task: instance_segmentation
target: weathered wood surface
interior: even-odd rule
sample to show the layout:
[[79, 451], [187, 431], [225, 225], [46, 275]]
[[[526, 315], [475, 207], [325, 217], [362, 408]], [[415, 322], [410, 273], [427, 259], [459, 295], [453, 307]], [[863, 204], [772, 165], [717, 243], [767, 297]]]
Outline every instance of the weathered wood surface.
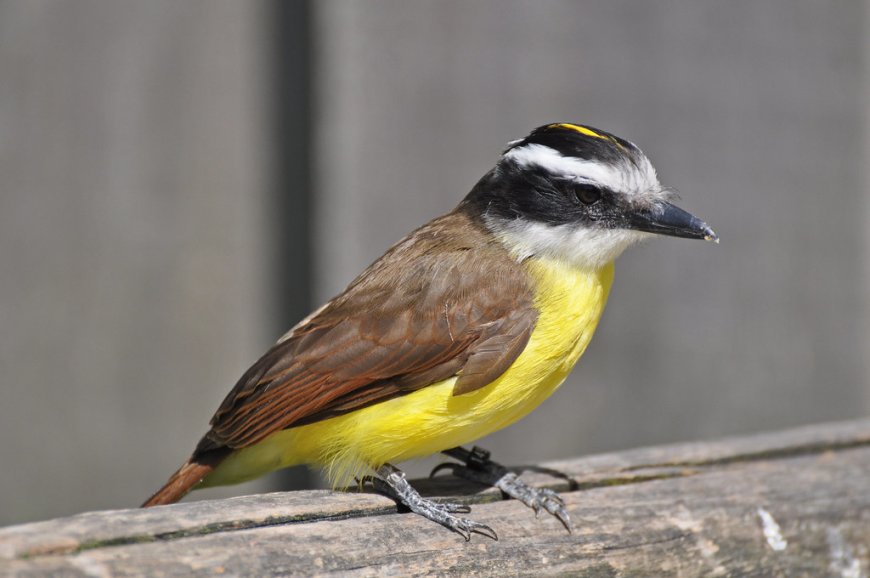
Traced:
[[319, 574], [416, 576], [421, 575], [732, 576], [814, 576], [863, 577], [870, 571], [870, 419], [725, 440], [656, 447], [546, 464], [563, 477], [527, 471], [526, 479], [562, 492], [577, 530], [569, 536], [555, 519], [542, 514], [537, 520], [528, 508], [495, 492], [449, 478], [419, 483], [432, 495], [461, 495], [474, 506], [471, 518], [491, 525], [500, 534], [498, 543], [476, 535], [470, 542], [412, 514], [398, 514], [392, 502], [378, 495], [319, 491], [271, 494], [153, 508], [97, 512], [0, 529], [0, 574], [18, 576], [214, 576], [263, 576]]

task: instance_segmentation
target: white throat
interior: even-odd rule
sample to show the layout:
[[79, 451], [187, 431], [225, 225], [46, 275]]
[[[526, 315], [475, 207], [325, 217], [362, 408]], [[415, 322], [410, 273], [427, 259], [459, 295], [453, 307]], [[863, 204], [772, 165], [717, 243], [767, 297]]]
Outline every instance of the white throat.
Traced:
[[652, 236], [648, 233], [627, 229], [608, 229], [590, 228], [575, 224], [551, 225], [519, 219], [508, 221], [485, 216], [486, 224], [519, 262], [534, 256], [545, 257], [564, 261], [578, 268], [596, 270], [612, 262], [629, 246]]

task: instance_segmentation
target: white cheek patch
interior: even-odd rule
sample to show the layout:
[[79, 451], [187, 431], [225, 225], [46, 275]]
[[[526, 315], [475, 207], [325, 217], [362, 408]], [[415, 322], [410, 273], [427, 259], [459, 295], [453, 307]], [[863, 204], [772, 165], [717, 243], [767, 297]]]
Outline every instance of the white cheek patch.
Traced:
[[567, 157], [550, 147], [538, 144], [529, 144], [525, 146], [512, 149], [505, 154], [503, 158], [512, 160], [522, 167], [536, 166], [542, 168], [555, 175], [574, 179], [580, 182], [593, 183], [616, 192], [638, 195], [659, 191], [660, 187], [655, 171], [650, 162], [641, 154], [637, 164], [626, 162], [619, 165], [609, 165], [599, 162], [584, 160], [572, 157]]
[[589, 228], [576, 224], [550, 225], [545, 223], [522, 220], [505, 221], [493, 219], [488, 225], [517, 259], [521, 261], [532, 256], [547, 257], [568, 262], [580, 268], [597, 269], [613, 261], [629, 246], [652, 236], [648, 233], [627, 229], [609, 229]]

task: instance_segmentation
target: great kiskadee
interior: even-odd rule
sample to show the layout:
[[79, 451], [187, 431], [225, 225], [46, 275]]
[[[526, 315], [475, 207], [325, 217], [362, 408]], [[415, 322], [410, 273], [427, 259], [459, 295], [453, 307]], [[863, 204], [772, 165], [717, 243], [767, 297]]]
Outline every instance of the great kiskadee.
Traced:
[[468, 511], [467, 507], [422, 498], [392, 463], [442, 452], [462, 462], [449, 465], [455, 474], [491, 484], [536, 510], [543, 508], [572, 528], [562, 500], [551, 490], [531, 488], [476, 447], [472, 452], [460, 447], [511, 424], [528, 414], [560, 386], [590, 341], [606, 302], [613, 276], [613, 262], [629, 245], [655, 234], [718, 241], [716, 234], [703, 222], [670, 202], [674, 195], [660, 185], [653, 165], [636, 145], [606, 132], [579, 124], [560, 123], [541, 126], [522, 139], [510, 142], [498, 161], [453, 211], [429, 222], [394, 245], [338, 295], [292, 328], [241, 377], [211, 419], [210, 428], [187, 461], [144, 506], [174, 503], [193, 488], [238, 483], [290, 465], [311, 464], [324, 468], [334, 486], [344, 485], [360, 475], [413, 511], [468, 537], [474, 532], [496, 538], [492, 528], [457, 515]]

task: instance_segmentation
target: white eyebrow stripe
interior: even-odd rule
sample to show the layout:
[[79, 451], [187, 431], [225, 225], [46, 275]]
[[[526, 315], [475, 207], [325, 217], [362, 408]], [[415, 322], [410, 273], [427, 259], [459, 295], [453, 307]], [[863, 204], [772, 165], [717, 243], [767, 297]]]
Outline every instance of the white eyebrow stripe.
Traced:
[[529, 144], [524, 146], [511, 149], [504, 157], [513, 160], [523, 167], [532, 166], [537, 166], [545, 169], [551, 173], [579, 179], [585, 181], [593, 181], [600, 185], [616, 191], [623, 191], [625, 184], [621, 172], [601, 163], [566, 157], [553, 148], [539, 144]]
[[505, 154], [504, 158], [512, 160], [524, 167], [532, 165], [543, 168], [554, 174], [561, 175], [583, 181], [590, 181], [617, 192], [631, 192], [643, 184], [644, 188], [650, 188], [659, 184], [650, 165], [648, 174], [641, 175], [634, 167], [629, 165], [618, 167], [609, 166], [598, 162], [588, 161], [564, 156], [556, 150], [544, 145], [534, 143], [512, 149]]

